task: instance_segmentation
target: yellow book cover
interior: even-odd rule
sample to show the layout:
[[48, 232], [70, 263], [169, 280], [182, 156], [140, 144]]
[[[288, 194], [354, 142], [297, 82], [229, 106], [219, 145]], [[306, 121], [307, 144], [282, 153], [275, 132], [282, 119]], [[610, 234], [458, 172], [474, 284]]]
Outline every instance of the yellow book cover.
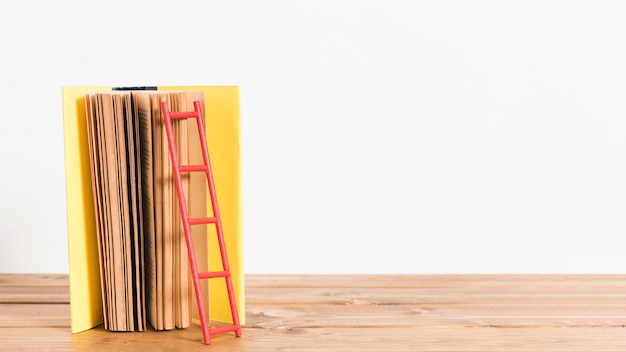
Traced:
[[[91, 180], [85, 109], [85, 92], [111, 91], [111, 86], [66, 86], [62, 88], [64, 135], [64, 150], [66, 181], [66, 191], [71, 329], [73, 333], [84, 331], [102, 324], [103, 318], [96, 225]], [[240, 323], [245, 325], [245, 303], [243, 257], [243, 243], [240, 132], [239, 89], [235, 86], [158, 86], [158, 90], [198, 91], [204, 93], [206, 135], [228, 256]], [[211, 320], [231, 322], [227, 291], [224, 284], [214, 280], [208, 287], [208, 315]], [[198, 263], [209, 267], [198, 267], [199, 271], [221, 271], [221, 261], [214, 229], [209, 229], [208, 242], [204, 251], [196, 245], [196, 254], [199, 258]]]

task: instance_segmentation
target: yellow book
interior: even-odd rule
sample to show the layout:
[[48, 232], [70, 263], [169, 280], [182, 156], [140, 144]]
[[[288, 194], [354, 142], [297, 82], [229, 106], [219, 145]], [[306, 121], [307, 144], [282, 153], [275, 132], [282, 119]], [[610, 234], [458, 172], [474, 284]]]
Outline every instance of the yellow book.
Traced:
[[[110, 91], [113, 87], [99, 86], [67, 86], [62, 88], [63, 106], [67, 215], [71, 327], [73, 333], [93, 328], [103, 323], [102, 297], [99, 267], [99, 259], [88, 145], [85, 105], [85, 94], [89, 92]], [[245, 306], [243, 258], [242, 194], [241, 187], [240, 130], [239, 92], [237, 86], [158, 86], [159, 91], [194, 91], [204, 93], [206, 135], [222, 222], [240, 323], [245, 324]], [[205, 283], [204, 290], [209, 319], [213, 320], [231, 322], [227, 293], [223, 280], [213, 279], [207, 291]], [[221, 271], [220, 256], [214, 229], [209, 227], [208, 241], [195, 247], [200, 271]], [[208, 198], [206, 206], [210, 207]], [[209, 280], [202, 280], [203, 284]]]

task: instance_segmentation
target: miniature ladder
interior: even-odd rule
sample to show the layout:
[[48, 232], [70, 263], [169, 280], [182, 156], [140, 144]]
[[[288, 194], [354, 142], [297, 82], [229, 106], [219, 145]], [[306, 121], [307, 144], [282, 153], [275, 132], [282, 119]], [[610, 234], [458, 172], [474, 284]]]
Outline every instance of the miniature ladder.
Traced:
[[[172, 164], [179, 204], [192, 274], [193, 282], [205, 345], [210, 343], [210, 336], [228, 332], [234, 332], [236, 336], [241, 336], [241, 330], [236, 305], [221, 223], [206, 141], [204, 125], [199, 102], [195, 100], [194, 105], [195, 112], [170, 112], [167, 102], [162, 102], [162, 110]], [[213, 278], [224, 278], [226, 282], [233, 324], [211, 329], [209, 328], [202, 297], [202, 290], [200, 284], [200, 279], [210, 279]], [[221, 256], [223, 271], [211, 272], [198, 272], [196, 258], [191, 235], [191, 226], [200, 224], [215, 224]], [[172, 119], [186, 119], [194, 118], [197, 122], [204, 163], [200, 165], [179, 165], [172, 129]], [[181, 172], [205, 172], [208, 184], [213, 213], [213, 217], [197, 218], [189, 218], [187, 207], [181, 181]]]

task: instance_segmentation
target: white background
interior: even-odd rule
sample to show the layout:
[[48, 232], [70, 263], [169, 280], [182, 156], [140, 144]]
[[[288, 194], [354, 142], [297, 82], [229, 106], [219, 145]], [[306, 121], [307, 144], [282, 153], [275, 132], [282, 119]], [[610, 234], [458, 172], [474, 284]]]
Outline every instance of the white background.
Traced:
[[66, 229], [61, 87], [65, 85], [239, 85], [241, 91], [246, 273], [626, 273], [623, 239], [626, 228], [626, 5], [620, 1], [396, 1], [392, 0], [316, 1], [275, 0], [257, 1], [62, 1], [4, 1], [0, 6], [0, 272], [29, 273], [67, 273]]

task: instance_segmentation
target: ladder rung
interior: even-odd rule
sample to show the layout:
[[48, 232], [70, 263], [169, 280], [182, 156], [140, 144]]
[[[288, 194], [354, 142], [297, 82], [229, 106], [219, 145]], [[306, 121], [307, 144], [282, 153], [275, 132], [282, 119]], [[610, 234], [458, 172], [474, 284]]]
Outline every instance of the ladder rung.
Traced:
[[180, 171], [183, 172], [201, 171], [205, 171], [205, 173], [208, 169], [207, 165], [201, 164], [203, 165], [183, 165], [179, 166]]
[[238, 328], [237, 325], [233, 324], [232, 325], [228, 325], [226, 326], [213, 328], [209, 330], [210, 335], [214, 335], [229, 332], [237, 332]]
[[204, 279], [217, 278], [230, 276], [228, 271], [219, 271], [217, 272], [200, 272], [199, 271], [198, 276], [200, 279]]
[[189, 224], [192, 225], [205, 224], [216, 223], [217, 221], [218, 220], [214, 217], [209, 217], [211, 218], [204, 217], [206, 218], [189, 218]]
[[198, 114], [194, 111], [189, 111], [191, 112], [170, 112], [170, 117], [173, 119], [194, 118], [197, 118]]

